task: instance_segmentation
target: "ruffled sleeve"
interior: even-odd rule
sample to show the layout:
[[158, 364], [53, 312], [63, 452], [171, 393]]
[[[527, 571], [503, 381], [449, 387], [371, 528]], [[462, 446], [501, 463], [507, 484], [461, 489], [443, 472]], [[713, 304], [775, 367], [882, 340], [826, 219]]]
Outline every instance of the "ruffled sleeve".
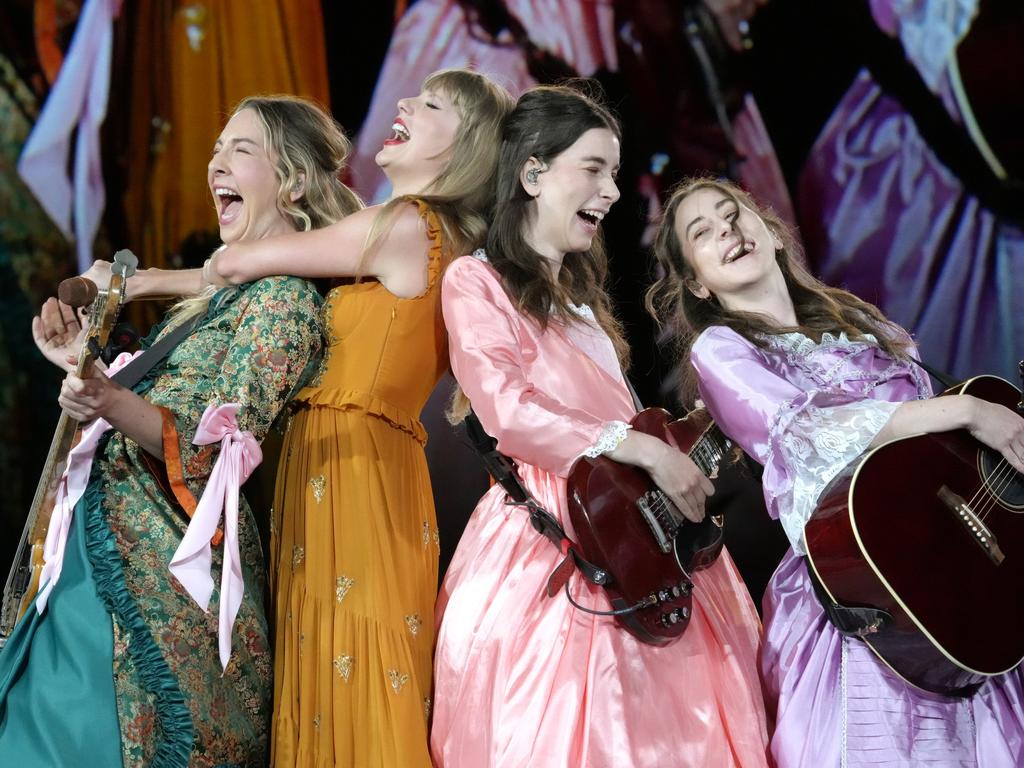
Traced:
[[765, 468], [762, 480], [768, 513], [780, 520], [796, 552], [804, 554], [803, 529], [822, 491], [841, 469], [859, 456], [884, 426], [900, 403], [870, 399], [864, 395], [828, 389], [802, 390], [774, 371], [763, 352], [728, 328], [714, 327], [704, 332], [694, 344], [690, 357], [697, 373], [701, 398], [721, 428]]
[[498, 449], [511, 457], [564, 477], [575, 459], [605, 442], [621, 439], [614, 424], [580, 409], [565, 406], [555, 394], [538, 389], [527, 377], [523, 347], [531, 345], [522, 326], [527, 321], [516, 311], [491, 267], [472, 257], [458, 258], [446, 271], [442, 283], [442, 308], [450, 340], [450, 355], [453, 372], [485, 429], [496, 438]]
[[430, 244], [428, 251], [427, 278], [427, 287], [422, 295], [429, 293], [436, 284], [443, 268], [446, 256], [443, 245], [443, 232], [436, 214], [423, 200], [415, 200], [418, 211], [424, 222]]

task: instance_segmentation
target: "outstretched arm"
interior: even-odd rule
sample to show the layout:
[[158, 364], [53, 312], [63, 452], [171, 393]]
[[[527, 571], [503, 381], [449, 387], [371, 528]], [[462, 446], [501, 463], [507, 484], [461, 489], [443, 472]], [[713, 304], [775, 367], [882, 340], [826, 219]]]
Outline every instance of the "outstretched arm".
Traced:
[[[429, 245], [425, 225], [415, 206], [410, 204], [399, 206], [371, 248], [367, 249], [367, 242], [383, 206], [376, 206], [356, 212], [329, 226], [316, 230], [291, 233], [263, 239], [235, 243], [216, 253], [211, 264], [211, 279], [218, 277], [228, 284], [241, 284], [266, 276], [286, 274], [309, 278], [324, 277], [365, 277], [377, 279], [395, 295], [410, 297], [420, 294], [427, 285], [427, 249]], [[419, 260], [411, 261], [410, 254], [420, 254]]]
[[[205, 287], [201, 269], [169, 270], [156, 268], [138, 269], [125, 283], [125, 300], [129, 301], [171, 297], [184, 297], [196, 295]], [[111, 274], [110, 270], [111, 262], [97, 259], [82, 276], [96, 284], [98, 288], [104, 290], [109, 286]]]

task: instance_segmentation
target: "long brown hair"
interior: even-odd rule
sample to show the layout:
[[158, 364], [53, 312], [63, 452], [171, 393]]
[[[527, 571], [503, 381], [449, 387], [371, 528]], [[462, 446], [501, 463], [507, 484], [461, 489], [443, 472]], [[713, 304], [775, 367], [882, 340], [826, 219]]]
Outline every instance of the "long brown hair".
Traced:
[[[792, 231], [771, 209], [760, 206], [743, 190], [734, 184], [708, 177], [685, 179], [673, 190], [665, 207], [654, 244], [654, 255], [661, 274], [647, 293], [645, 301], [648, 310], [660, 324], [669, 326], [676, 338], [682, 371], [684, 401], [690, 403], [696, 394], [695, 372], [689, 364], [689, 354], [695, 340], [706, 328], [717, 325], [727, 326], [760, 348], [767, 348], [770, 336], [799, 332], [819, 342], [824, 333], [846, 333], [849, 338], [860, 339], [871, 333], [884, 351], [896, 358], [907, 358], [909, 339], [873, 305], [844, 290], [827, 286], [812, 276], [803, 265], [801, 248]], [[726, 310], [715, 297], [700, 299], [687, 287], [697, 278], [676, 231], [675, 220], [678, 207], [688, 196], [705, 189], [717, 191], [740, 207], [746, 207], [760, 217], [782, 244], [775, 254], [795, 309], [798, 325], [780, 328], [761, 313]]]
[[437, 216], [442, 230], [443, 254], [446, 263], [455, 256], [471, 252], [483, 244], [487, 229], [487, 218], [494, 200], [494, 179], [503, 122], [516, 103], [507, 91], [482, 74], [466, 69], [448, 69], [432, 73], [423, 83], [423, 89], [442, 93], [450, 100], [460, 116], [460, 122], [451, 149], [451, 158], [442, 172], [421, 193], [396, 197], [383, 206], [368, 234], [363, 262], [390, 226], [400, 205], [417, 200], [423, 200]]
[[595, 237], [589, 251], [565, 254], [557, 280], [552, 279], [546, 259], [527, 243], [525, 234], [532, 198], [524, 189], [520, 180], [521, 170], [531, 156], [547, 165], [570, 147], [587, 131], [597, 128], [610, 130], [620, 139], [621, 132], [618, 122], [601, 103], [574, 87], [562, 86], [539, 86], [524, 92], [505, 124], [498, 167], [495, 210], [487, 238], [487, 258], [501, 276], [505, 288], [519, 311], [545, 328], [553, 317], [564, 323], [577, 323], [579, 318], [570, 305], [588, 304], [593, 311], [597, 322], [610, 337], [624, 369], [628, 364], [629, 351], [605, 288], [608, 271], [608, 259], [600, 236]]

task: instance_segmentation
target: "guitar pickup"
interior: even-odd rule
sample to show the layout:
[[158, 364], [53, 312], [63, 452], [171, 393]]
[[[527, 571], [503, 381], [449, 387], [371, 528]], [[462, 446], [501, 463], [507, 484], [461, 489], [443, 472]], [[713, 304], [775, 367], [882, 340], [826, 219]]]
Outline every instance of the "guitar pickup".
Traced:
[[957, 516], [967, 533], [983, 550], [996, 565], [1000, 564], [1005, 558], [996, 538], [963, 498], [949, 489], [946, 485], [942, 485], [937, 494], [940, 500]]

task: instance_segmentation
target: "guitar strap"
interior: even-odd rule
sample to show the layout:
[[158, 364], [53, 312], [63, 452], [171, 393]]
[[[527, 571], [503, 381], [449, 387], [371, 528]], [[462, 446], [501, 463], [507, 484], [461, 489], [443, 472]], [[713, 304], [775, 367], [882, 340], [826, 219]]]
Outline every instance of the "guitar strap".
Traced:
[[205, 315], [201, 314], [178, 326], [126, 366], [110, 378], [114, 381], [125, 388], [131, 389], [161, 361], [197, 327]]
[[920, 368], [933, 377], [947, 389], [954, 387], [958, 382], [947, 374], [935, 368], [922, 360], [917, 360], [911, 357], [911, 361], [915, 363]]
[[519, 477], [515, 462], [497, 450], [496, 445], [497, 441], [486, 432], [475, 413], [471, 409], [465, 420], [466, 432], [471, 443], [480, 456], [488, 472], [505, 490], [512, 504], [527, 507], [531, 523], [535, 530], [554, 544], [565, 557], [548, 579], [547, 593], [550, 598], [567, 582], [574, 565], [587, 580], [597, 585], [606, 586], [610, 581], [610, 574], [584, 558], [575, 542], [569, 539], [561, 525], [533, 496]]
[[873, 634], [883, 629], [893, 621], [893, 616], [884, 610], [865, 606], [860, 607], [846, 606], [833, 601], [820, 582], [809, 560], [805, 557], [807, 571], [816, 596], [823, 608], [830, 623], [844, 636], [863, 638], [868, 635]]

